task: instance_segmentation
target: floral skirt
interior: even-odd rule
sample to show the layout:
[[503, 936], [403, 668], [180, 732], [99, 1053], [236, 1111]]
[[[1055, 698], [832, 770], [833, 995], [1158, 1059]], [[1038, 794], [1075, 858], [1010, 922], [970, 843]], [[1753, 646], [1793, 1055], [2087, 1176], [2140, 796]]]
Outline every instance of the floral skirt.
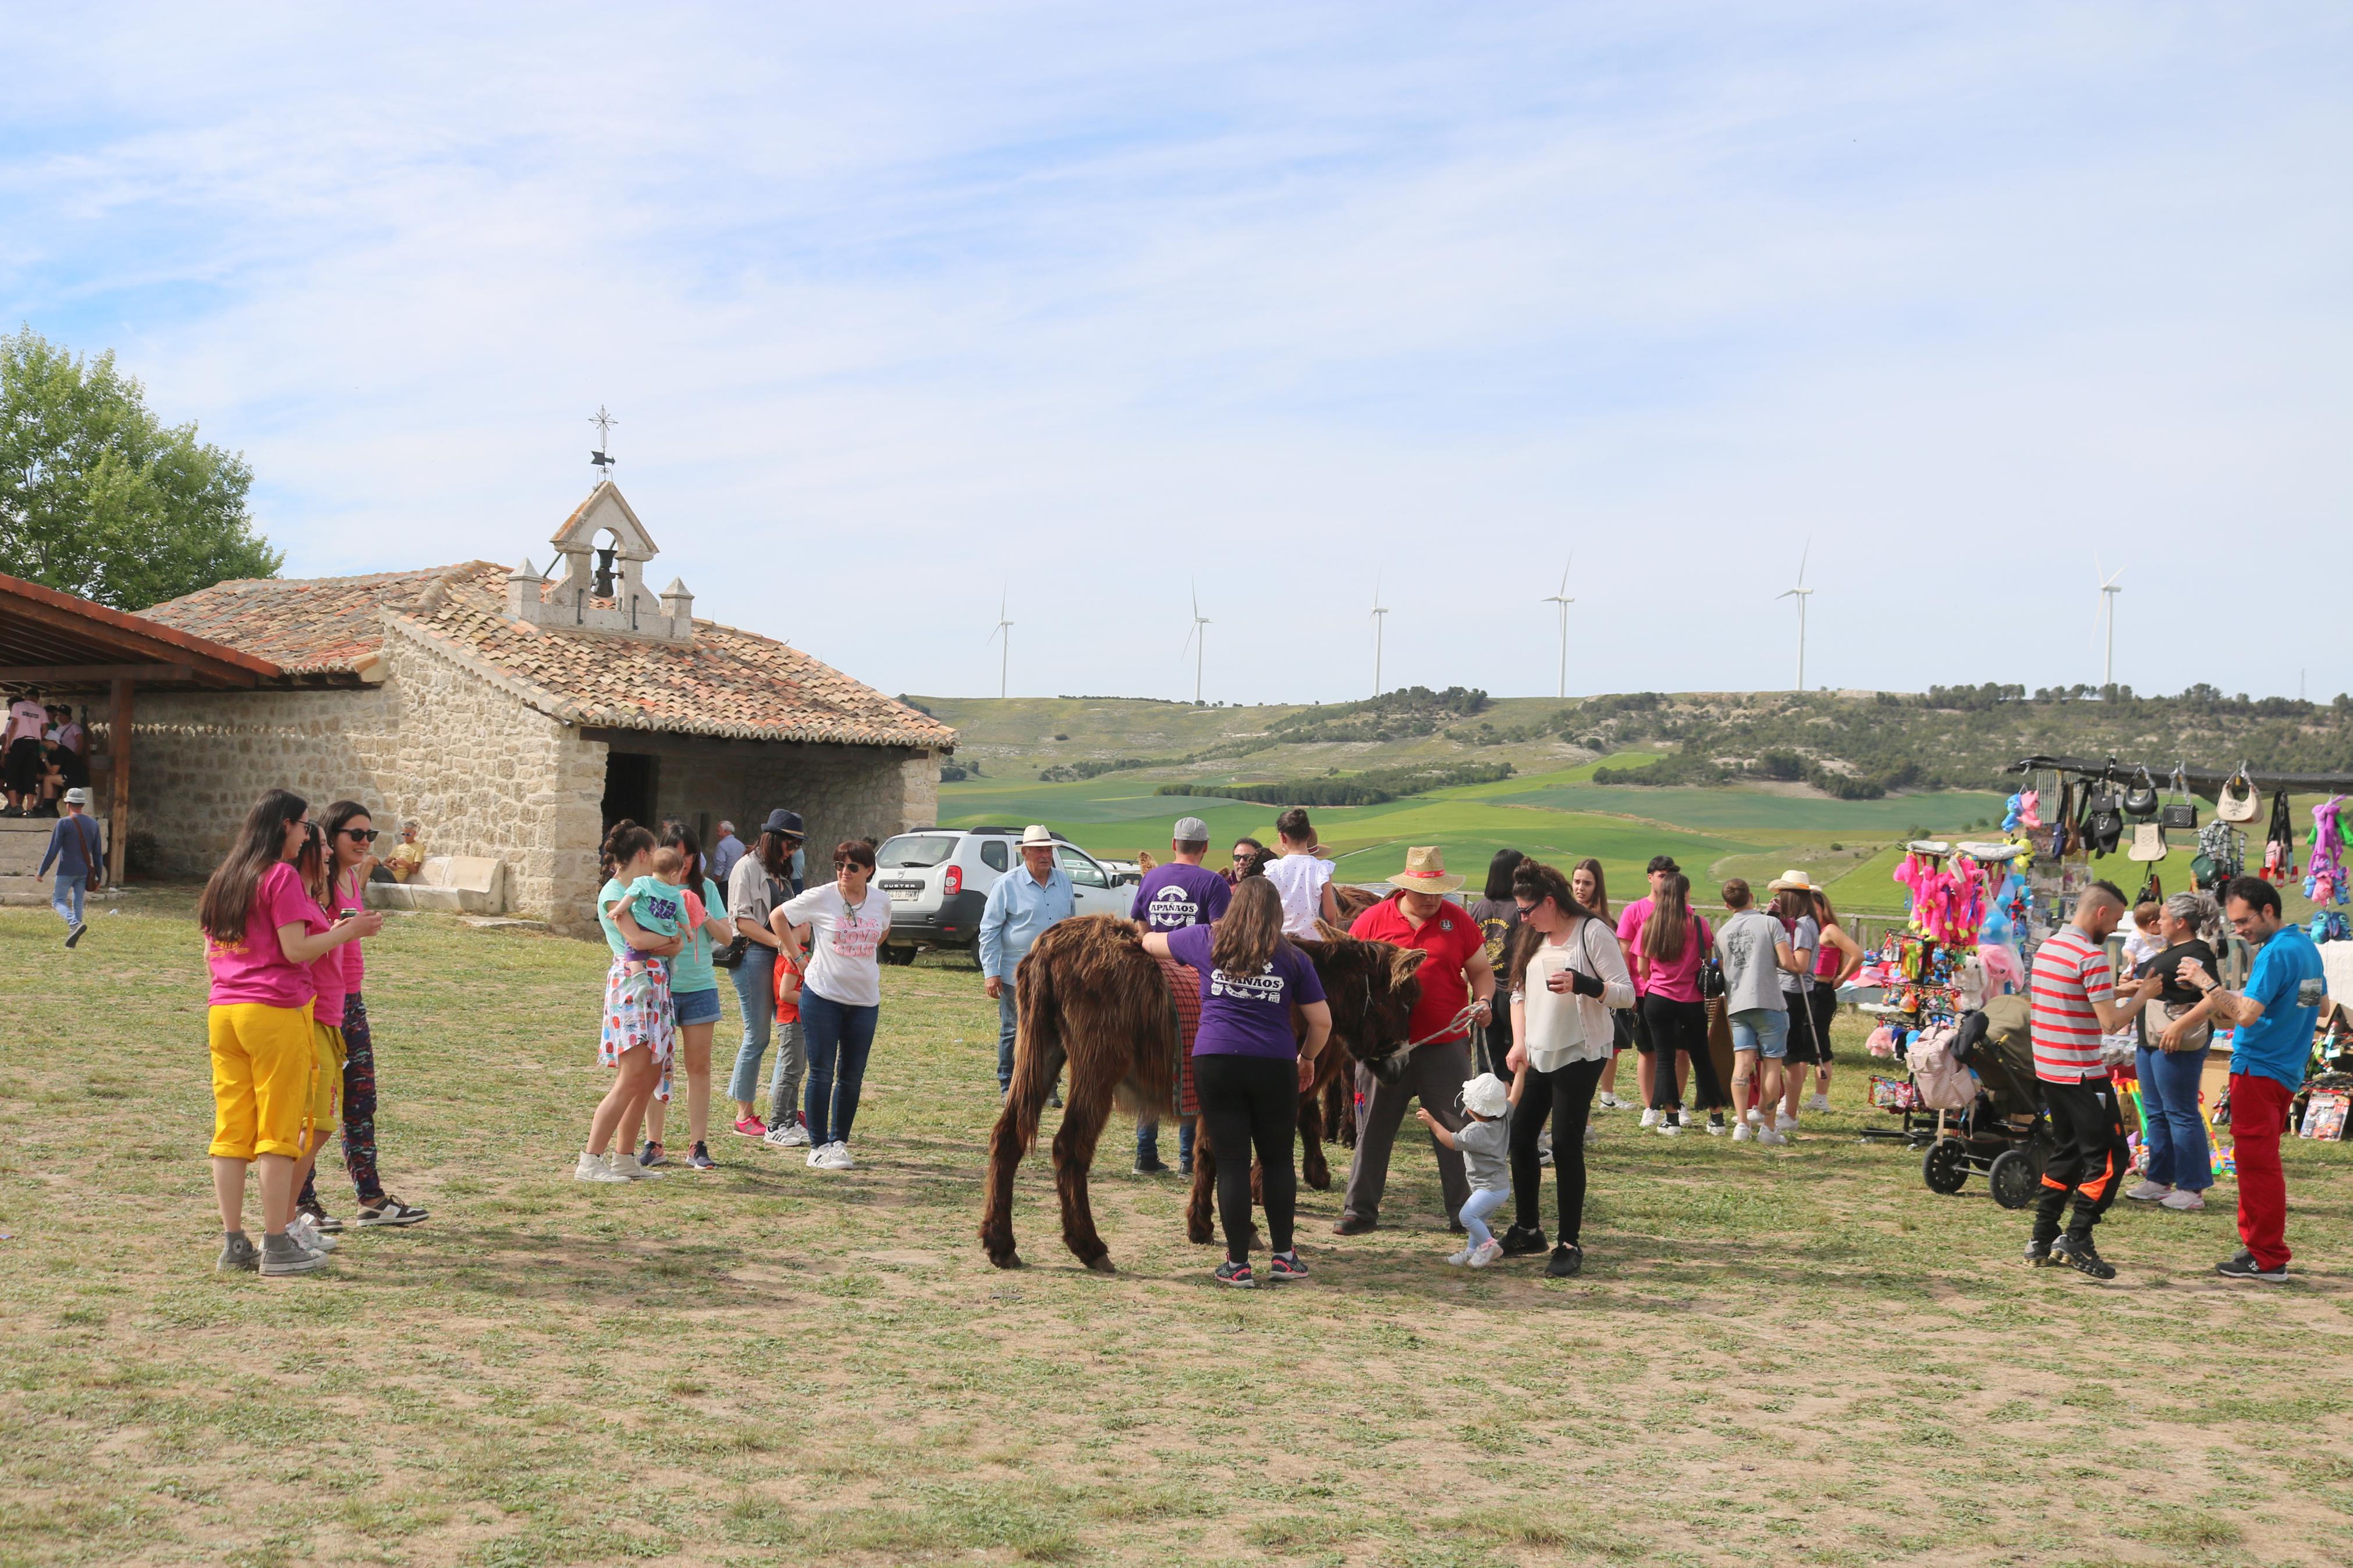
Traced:
[[670, 1067], [673, 1058], [676, 1037], [675, 1016], [666, 963], [659, 958], [644, 961], [643, 967], [632, 974], [630, 961], [617, 958], [608, 972], [598, 1056], [599, 1065], [617, 1068], [625, 1052], [642, 1047], [650, 1049], [653, 1059], [664, 1068], [655, 1089], [655, 1098], [665, 1102], [670, 1099]]

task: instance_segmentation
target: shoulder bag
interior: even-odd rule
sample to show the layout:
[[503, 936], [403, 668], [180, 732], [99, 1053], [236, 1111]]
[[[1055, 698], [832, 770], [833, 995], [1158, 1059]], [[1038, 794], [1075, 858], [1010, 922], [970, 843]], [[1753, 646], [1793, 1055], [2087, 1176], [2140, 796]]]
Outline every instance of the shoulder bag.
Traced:
[[2197, 809], [2187, 786], [2185, 771], [2178, 763], [2172, 777], [2171, 797], [2162, 809], [2158, 825], [2163, 828], [2175, 831], [2196, 831], [2199, 826]]
[[2260, 810], [2260, 795], [2248, 773], [2246, 764], [2242, 762], [2234, 773], [2224, 782], [2218, 795], [2216, 815], [2221, 821], [2232, 824], [2244, 824], [2253, 821]]
[[2124, 793], [2120, 805], [2123, 815], [2137, 820], [2148, 818], [2157, 815], [2159, 808], [2159, 799], [2154, 779], [2145, 765], [2139, 768], [2136, 778]]

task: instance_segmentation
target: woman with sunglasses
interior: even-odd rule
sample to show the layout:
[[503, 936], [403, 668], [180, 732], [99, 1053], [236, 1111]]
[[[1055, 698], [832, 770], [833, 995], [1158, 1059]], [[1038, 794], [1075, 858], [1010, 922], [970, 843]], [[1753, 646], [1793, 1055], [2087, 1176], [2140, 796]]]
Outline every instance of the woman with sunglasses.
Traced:
[[[355, 1223], [362, 1227], [412, 1226], [428, 1218], [428, 1210], [406, 1205], [385, 1191], [379, 1177], [375, 1119], [377, 1099], [370, 1022], [363, 994], [364, 965], [361, 943], [355, 940], [343, 946], [344, 993], [339, 1017], [345, 1053], [343, 1070], [341, 1127], [344, 1163], [360, 1205]], [[364, 909], [364, 887], [380, 863], [372, 847], [380, 837], [365, 806], [346, 799], [329, 806], [324, 826], [331, 870], [326, 909], [332, 914]], [[329, 1215], [319, 1201], [313, 1172], [304, 1183], [298, 1207], [325, 1234], [343, 1230], [343, 1222]]]

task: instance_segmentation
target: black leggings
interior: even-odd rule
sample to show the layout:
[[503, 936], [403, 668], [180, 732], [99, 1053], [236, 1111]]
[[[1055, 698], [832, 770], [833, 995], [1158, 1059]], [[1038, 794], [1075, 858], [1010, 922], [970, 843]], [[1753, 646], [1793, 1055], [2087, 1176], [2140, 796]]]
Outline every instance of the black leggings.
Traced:
[[1709, 1044], [1706, 1004], [1703, 1002], [1686, 1002], [1647, 994], [1639, 1000], [1642, 1019], [1655, 1048], [1651, 1108], [1662, 1110], [1679, 1109], [1681, 1101], [1675, 1069], [1675, 1053], [1683, 1051], [1690, 1056], [1696, 1104], [1700, 1110], [1721, 1109], [1729, 1103], [1717, 1079]]
[[1548, 1074], [1529, 1068], [1528, 1081], [1510, 1122], [1510, 1153], [1517, 1228], [1533, 1231], [1540, 1226], [1540, 1136], [1548, 1116], [1553, 1121], [1553, 1157], [1558, 1204], [1558, 1240], [1567, 1246], [1578, 1244], [1587, 1180], [1584, 1142], [1593, 1098], [1608, 1058], [1574, 1062]]
[[1230, 1261], [1247, 1261], [1251, 1219], [1251, 1163], [1256, 1153], [1271, 1249], [1279, 1254], [1292, 1249], [1295, 1201], [1294, 1146], [1298, 1100], [1297, 1065], [1294, 1059], [1219, 1054], [1196, 1055], [1193, 1058], [1194, 1080], [1203, 1124], [1215, 1156], [1218, 1205]]

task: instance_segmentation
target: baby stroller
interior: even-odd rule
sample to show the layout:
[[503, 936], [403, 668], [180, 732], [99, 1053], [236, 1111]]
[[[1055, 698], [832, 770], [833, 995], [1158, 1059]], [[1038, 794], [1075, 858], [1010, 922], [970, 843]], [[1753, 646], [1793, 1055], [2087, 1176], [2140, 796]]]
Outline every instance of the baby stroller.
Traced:
[[2007, 1209], [2021, 1209], [2034, 1201], [2053, 1143], [2048, 1122], [2035, 1088], [2027, 997], [2013, 995], [1989, 999], [1979, 1010], [1964, 1016], [1957, 1028], [1926, 1033], [1908, 1054], [1918, 1106], [1905, 1111], [1906, 1135], [1926, 1135], [1922, 1169], [1924, 1184], [1937, 1194], [1957, 1194], [1972, 1173], [1985, 1177], [1994, 1200]]

